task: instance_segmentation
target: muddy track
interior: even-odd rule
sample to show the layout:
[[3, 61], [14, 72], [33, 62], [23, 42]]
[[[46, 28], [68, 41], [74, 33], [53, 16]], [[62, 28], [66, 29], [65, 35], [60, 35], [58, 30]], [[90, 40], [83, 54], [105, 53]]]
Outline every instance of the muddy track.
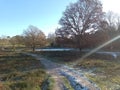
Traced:
[[[65, 88], [63, 78], [65, 76], [60, 75], [59, 70], [59, 68], [62, 66], [57, 64], [53, 62], [51, 62], [51, 61], [44, 58], [43, 58], [39, 55], [29, 53], [25, 53], [23, 54], [29, 55], [34, 57], [38, 60], [40, 60], [40, 61], [44, 66], [47, 72], [51, 77], [52, 78], [53, 78], [55, 83], [54, 84], [53, 90], [66, 90], [66, 86]], [[68, 89], [67, 88], [67, 90], [68, 90]]]
[[54, 90], [64, 90], [65, 88], [64, 87], [64, 83], [62, 79], [63, 79], [63, 76], [60, 75], [58, 71], [60, 67], [60, 65], [56, 65], [56, 64], [50, 61], [43, 58], [41, 58], [37, 57], [37, 59], [41, 61], [41, 62], [45, 67], [47, 71], [48, 74], [51, 75], [52, 79], [53, 78], [55, 82], [53, 89], [54, 87]]

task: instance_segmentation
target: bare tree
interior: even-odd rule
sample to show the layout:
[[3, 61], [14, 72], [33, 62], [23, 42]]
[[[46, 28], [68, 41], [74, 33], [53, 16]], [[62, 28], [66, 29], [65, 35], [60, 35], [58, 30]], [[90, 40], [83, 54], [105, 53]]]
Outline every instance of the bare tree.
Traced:
[[113, 30], [114, 32], [117, 28], [116, 29], [117, 20], [116, 22], [117, 18], [116, 14], [111, 11], [110, 11], [106, 13], [106, 20], [108, 24], [108, 30]]
[[37, 27], [30, 25], [32, 26], [30, 26], [23, 32], [24, 36], [24, 41], [26, 46], [31, 47], [32, 47], [33, 51], [35, 51], [35, 49], [38, 45], [40, 47], [45, 45], [46, 38], [44, 33], [39, 29]]
[[105, 17], [107, 24], [107, 31], [110, 37], [111, 38], [112, 38], [118, 35], [120, 31], [120, 16], [119, 15], [114, 13], [111, 11], [110, 11], [106, 13], [106, 19]]
[[63, 14], [63, 15], [59, 22], [61, 26], [60, 28], [56, 30], [56, 35], [59, 36], [61, 35], [64, 36], [68, 37], [73, 36], [76, 38], [76, 42], [77, 42], [80, 48], [80, 38], [82, 38], [82, 35], [86, 33], [86, 31], [89, 31], [87, 30], [92, 31], [98, 29], [101, 21], [102, 21], [104, 14], [102, 10], [102, 5], [100, 1], [98, 0], [79, 0], [75, 3], [73, 3], [68, 6], [67, 7], [64, 13]]

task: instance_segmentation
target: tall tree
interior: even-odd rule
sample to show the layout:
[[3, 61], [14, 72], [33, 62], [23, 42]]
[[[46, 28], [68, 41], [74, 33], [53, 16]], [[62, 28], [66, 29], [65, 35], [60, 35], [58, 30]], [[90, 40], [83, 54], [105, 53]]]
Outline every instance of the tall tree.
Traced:
[[35, 51], [35, 49], [38, 45], [40, 47], [45, 45], [46, 39], [45, 35], [41, 30], [36, 27], [31, 25], [32, 26], [30, 26], [23, 32], [25, 45], [29, 47], [32, 47], [33, 51]]
[[82, 35], [86, 33], [86, 31], [90, 30], [89, 31], [97, 30], [99, 27], [100, 23], [103, 19], [104, 14], [102, 10], [102, 5], [100, 1], [98, 0], [79, 0], [75, 3], [73, 3], [68, 6], [67, 7], [64, 13], [63, 14], [63, 15], [59, 22], [61, 26], [60, 28], [56, 30], [56, 35], [59, 36], [61, 35], [61, 37], [65, 36], [66, 37], [72, 37], [76, 38], [76, 41], [79, 47], [80, 47], [80, 38], [82, 38]]

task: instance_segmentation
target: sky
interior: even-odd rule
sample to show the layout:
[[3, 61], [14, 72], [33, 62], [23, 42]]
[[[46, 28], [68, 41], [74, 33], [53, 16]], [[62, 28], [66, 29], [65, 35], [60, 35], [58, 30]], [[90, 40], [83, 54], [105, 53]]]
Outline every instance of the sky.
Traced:
[[[62, 14], [65, 10], [67, 5], [68, 7], [69, 3], [73, 2], [73, 3], [77, 1], [78, 0], [0, 0], [0, 36], [4, 35], [6, 36], [10, 36], [21, 35], [23, 32], [23, 30], [27, 29], [29, 25], [32, 25], [37, 27], [41, 30], [47, 35], [49, 33], [54, 33], [55, 29], [60, 25], [58, 23], [60, 18], [62, 17]], [[103, 7], [104, 11], [114, 11], [116, 13], [120, 13], [120, 9], [119, 0], [102, 0], [103, 4]]]

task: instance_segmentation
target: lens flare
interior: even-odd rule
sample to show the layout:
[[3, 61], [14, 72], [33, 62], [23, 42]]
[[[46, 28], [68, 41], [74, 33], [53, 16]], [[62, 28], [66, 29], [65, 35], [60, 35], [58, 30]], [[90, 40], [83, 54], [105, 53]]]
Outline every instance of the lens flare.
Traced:
[[[86, 58], [99, 50], [104, 47], [117, 40], [120, 38], [120, 35], [119, 35], [115, 37], [103, 44], [99, 46], [91, 51], [87, 53], [83, 56], [79, 59], [82, 60]], [[78, 61], [78, 60], [77, 59], [77, 61]], [[76, 63], [77, 65], [77, 62]]]

